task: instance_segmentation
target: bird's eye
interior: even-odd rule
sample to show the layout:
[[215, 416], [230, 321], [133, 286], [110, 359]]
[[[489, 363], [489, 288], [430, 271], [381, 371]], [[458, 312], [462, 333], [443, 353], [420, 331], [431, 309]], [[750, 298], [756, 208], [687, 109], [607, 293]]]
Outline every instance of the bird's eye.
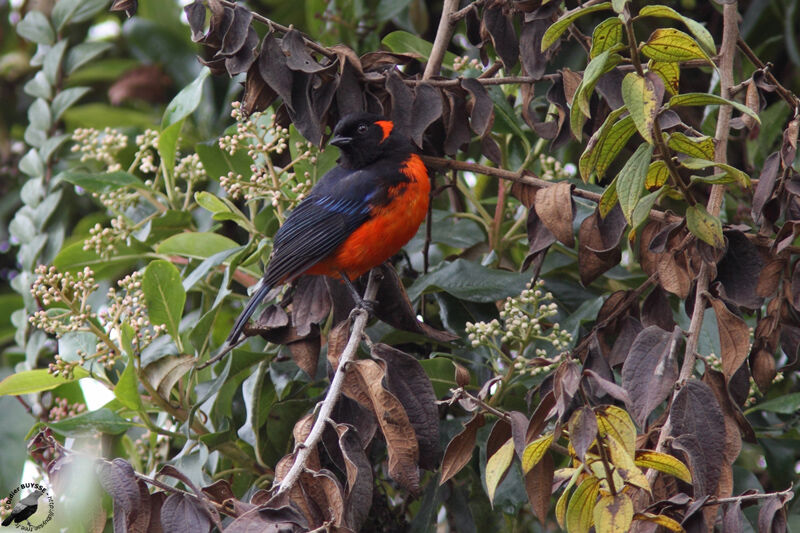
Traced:
[[360, 123], [357, 128], [357, 132], [360, 134], [364, 134], [367, 130], [368, 128], [366, 124], [364, 123]]

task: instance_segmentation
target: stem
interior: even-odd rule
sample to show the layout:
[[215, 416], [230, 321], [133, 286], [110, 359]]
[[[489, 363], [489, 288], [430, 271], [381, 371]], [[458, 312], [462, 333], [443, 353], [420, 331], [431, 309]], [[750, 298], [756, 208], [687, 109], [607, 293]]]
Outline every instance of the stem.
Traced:
[[[340, 358], [327, 394], [321, 405], [313, 426], [309, 434], [303, 443], [297, 445], [295, 460], [283, 480], [277, 483], [278, 488], [272, 498], [278, 498], [292, 488], [305, 468], [308, 458], [319, 442], [326, 424], [341, 393], [345, 377], [347, 364], [354, 359], [366, 327], [370, 314], [363, 308], [356, 308], [353, 313], [355, 317], [352, 331]], [[364, 300], [375, 300], [378, 291], [380, 274], [378, 270], [373, 269], [370, 273], [368, 284], [364, 296]]]
[[439, 74], [444, 56], [451, 39], [454, 27], [456, 21], [451, 16], [457, 9], [459, 4], [459, 0], [444, 0], [441, 16], [431, 54], [426, 66], [422, 79], [426, 80]]

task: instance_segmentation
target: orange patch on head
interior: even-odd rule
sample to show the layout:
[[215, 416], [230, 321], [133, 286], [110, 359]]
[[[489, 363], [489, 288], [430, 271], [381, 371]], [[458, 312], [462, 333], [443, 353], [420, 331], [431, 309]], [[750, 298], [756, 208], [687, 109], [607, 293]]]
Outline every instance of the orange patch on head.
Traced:
[[389, 121], [376, 121], [376, 124], [382, 128], [383, 132], [383, 136], [380, 142], [383, 142], [390, 135], [393, 128], [393, 122]]

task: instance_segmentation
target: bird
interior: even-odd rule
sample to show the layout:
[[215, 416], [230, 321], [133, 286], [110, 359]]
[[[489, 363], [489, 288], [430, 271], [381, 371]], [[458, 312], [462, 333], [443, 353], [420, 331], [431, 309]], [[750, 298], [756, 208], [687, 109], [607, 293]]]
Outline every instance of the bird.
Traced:
[[341, 278], [353, 294], [358, 305], [369, 306], [359, 296], [351, 282], [397, 253], [416, 233], [428, 210], [431, 185], [428, 170], [408, 136], [396, 128], [393, 122], [377, 114], [358, 112], [343, 116], [335, 127], [329, 144], [341, 150], [338, 165], [323, 175], [309, 193], [290, 213], [273, 238], [273, 250], [261, 283], [235, 322], [226, 343], [229, 348], [236, 344], [248, 321], [262, 301], [273, 288], [305, 274]]
[[8, 526], [13, 522], [18, 524], [26, 520], [36, 512], [38, 507], [38, 500], [44, 493], [39, 490], [35, 490], [20, 500], [14, 507], [9, 515], [2, 521], [2, 526]]

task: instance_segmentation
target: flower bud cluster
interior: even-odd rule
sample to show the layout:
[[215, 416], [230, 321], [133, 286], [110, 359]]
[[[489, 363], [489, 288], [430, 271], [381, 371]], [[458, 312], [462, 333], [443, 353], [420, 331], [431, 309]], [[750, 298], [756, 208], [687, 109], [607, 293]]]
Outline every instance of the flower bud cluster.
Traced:
[[474, 69], [481, 69], [481, 64], [479, 59], [475, 58], [471, 58], [467, 55], [456, 57], [453, 61], [453, 66], [454, 70], [458, 71], [462, 71], [469, 68]]
[[120, 215], [110, 220], [110, 227], [104, 227], [98, 223], [90, 229], [90, 237], [84, 241], [83, 250], [93, 250], [105, 260], [109, 259], [119, 245], [125, 243], [129, 238], [133, 230], [125, 217]]
[[541, 179], [549, 181], [558, 181], [572, 177], [572, 173], [569, 172], [560, 161], [556, 160], [553, 156], [547, 156], [543, 154], [539, 157], [541, 168]]
[[206, 181], [208, 178], [203, 165], [198, 154], [194, 153], [186, 156], [180, 159], [175, 166], [174, 171], [175, 177], [184, 180], [192, 185]]
[[271, 117], [261, 112], [254, 113], [245, 119], [242, 114], [240, 104], [236, 101], [233, 106], [232, 117], [237, 120], [236, 132], [219, 138], [219, 147], [232, 155], [243, 149], [254, 162], [250, 166], [250, 175], [246, 177], [232, 171], [218, 178], [222, 187], [232, 199], [242, 198], [246, 200], [263, 199], [275, 207], [291, 208], [299, 202], [311, 188], [313, 184], [310, 174], [306, 172], [301, 176], [297, 176], [293, 169], [298, 162], [306, 160], [314, 166], [317, 162], [318, 149], [309, 143], [299, 142], [295, 144], [293, 153], [297, 154], [288, 166], [282, 168], [275, 166], [270, 159], [270, 153], [281, 154], [289, 148], [289, 130], [274, 124], [270, 125]]
[[80, 162], [95, 161], [99, 162], [104, 166], [106, 171], [111, 172], [121, 170], [121, 165], [117, 162], [116, 157], [119, 152], [127, 147], [128, 140], [126, 134], [108, 127], [101, 131], [93, 128], [78, 128], [73, 132], [72, 137], [76, 144], [71, 147], [71, 152], [81, 153]]
[[131, 327], [134, 333], [133, 340], [135, 348], [142, 349], [167, 330], [165, 325], [155, 325], [150, 322], [142, 286], [143, 272], [138, 271], [118, 281], [119, 290], [112, 287], [108, 290], [107, 297], [109, 304], [108, 308], [98, 313], [98, 320], [105, 330], [121, 327], [123, 323]]
[[89, 297], [98, 287], [95, 281], [93, 271], [88, 267], [74, 274], [68, 273], [64, 274], [60, 273], [52, 266], [39, 265], [35, 270], [37, 276], [31, 288], [31, 294], [45, 307], [55, 304], [60, 304], [48, 311], [40, 310], [29, 317], [29, 322], [36, 327], [59, 337], [65, 333], [79, 330], [87, 320], [93, 317], [90, 306], [87, 302]]
[[86, 405], [83, 403], [74, 403], [71, 406], [66, 398], [58, 398], [50, 409], [48, 415], [49, 422], [54, 422], [73, 417], [86, 411]]
[[553, 300], [553, 295], [549, 292], [543, 292], [543, 280], [538, 280], [534, 285], [528, 284], [519, 296], [507, 298], [499, 314], [499, 319], [494, 319], [488, 322], [466, 323], [466, 331], [472, 347], [487, 346], [500, 352], [505, 348], [514, 360], [515, 368], [521, 371], [529, 367], [530, 374], [538, 374], [552, 365], [530, 365], [530, 358], [545, 358], [553, 351], [557, 353], [566, 350], [572, 342], [572, 335], [560, 327], [559, 323], [550, 323], [548, 319], [558, 314], [558, 306]]
[[156, 162], [156, 153], [158, 149], [158, 131], [147, 129], [141, 134], [136, 136], [136, 144], [137, 148], [136, 153], [135, 160], [139, 161], [139, 171], [145, 174], [154, 174], [159, 171]]

